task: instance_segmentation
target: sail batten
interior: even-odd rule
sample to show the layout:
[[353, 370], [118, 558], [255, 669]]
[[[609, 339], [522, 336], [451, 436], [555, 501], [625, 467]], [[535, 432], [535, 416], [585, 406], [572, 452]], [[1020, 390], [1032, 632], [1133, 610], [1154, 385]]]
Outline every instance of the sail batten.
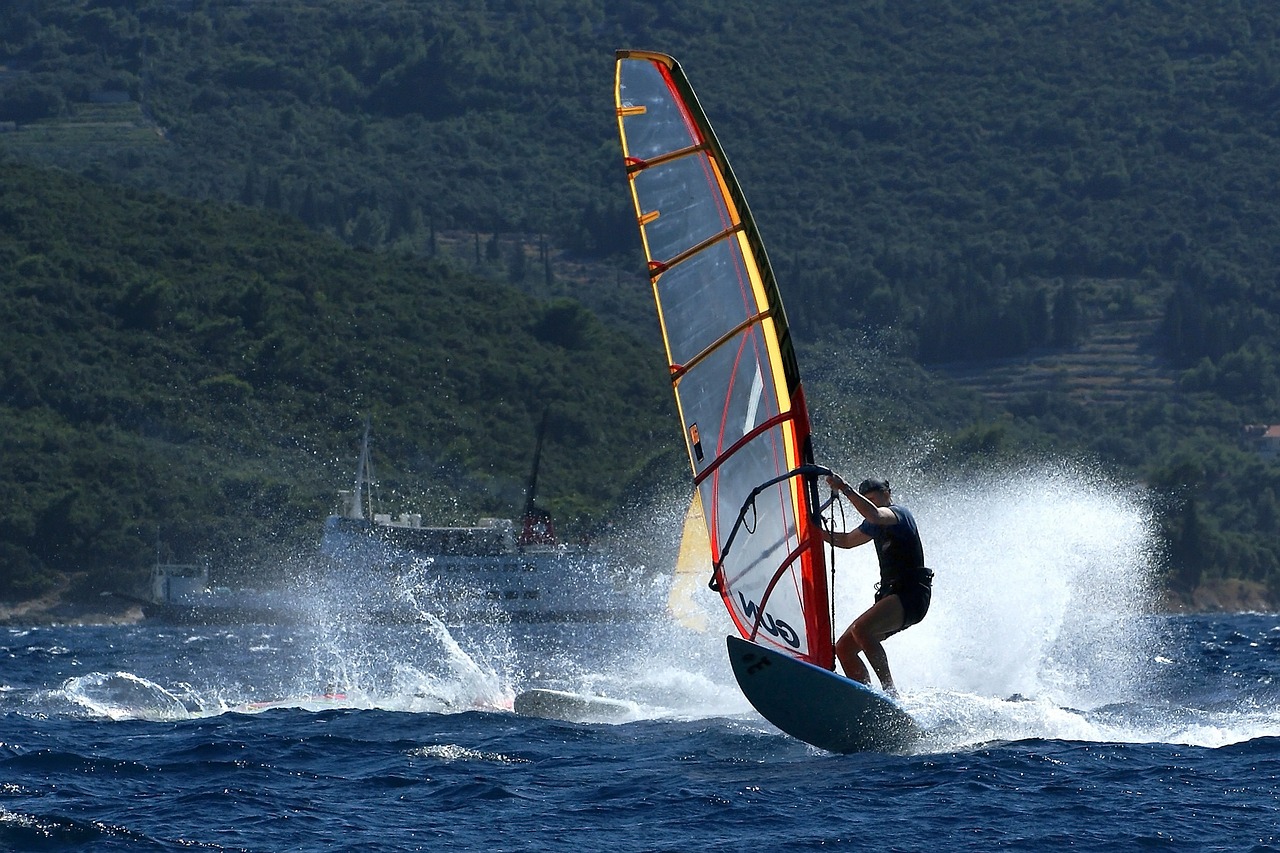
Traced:
[[[652, 166], [657, 166], [674, 160], [699, 154], [706, 151], [707, 147], [704, 142], [687, 148], [665, 154], [649, 159], [643, 159], [632, 157], [626, 158], [627, 170], [629, 174], [641, 171]], [[639, 115], [644, 113], [644, 109], [639, 110], [619, 110], [619, 116]]]
[[[824, 555], [814, 508], [816, 502], [809, 421], [782, 302], [763, 244], [740, 187], [681, 67], [669, 55], [619, 50], [615, 70], [615, 105], [627, 182], [631, 192], [696, 489], [704, 509], [708, 546], [723, 602], [740, 634], [830, 669], [833, 659]], [[749, 498], [750, 532], [739, 535], [739, 516]]]
[[752, 326], [762, 322], [770, 317], [770, 313], [766, 312], [749, 317], [737, 326], [727, 332], [709, 346], [702, 352], [696, 355], [690, 360], [680, 365], [672, 365], [672, 378], [675, 382], [686, 372], [694, 367], [708, 355], [712, 352], [727, 344]]
[[[651, 261], [649, 265], [651, 277], [657, 277], [689, 258], [702, 252], [711, 246], [721, 241], [732, 237], [741, 231], [741, 223], [706, 239], [700, 244], [690, 248], [673, 257], [663, 261]], [[648, 224], [659, 216], [655, 210], [640, 217], [642, 224]]]

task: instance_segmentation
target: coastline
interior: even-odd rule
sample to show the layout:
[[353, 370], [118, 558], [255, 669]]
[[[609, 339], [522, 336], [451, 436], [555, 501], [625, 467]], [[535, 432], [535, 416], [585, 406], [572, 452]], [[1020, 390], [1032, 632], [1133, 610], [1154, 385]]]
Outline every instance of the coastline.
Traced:
[[104, 592], [96, 602], [74, 601], [67, 596], [72, 584], [73, 576], [65, 576], [56, 588], [34, 598], [16, 602], [0, 601], [0, 627], [24, 628], [60, 625], [88, 625], [133, 624], [143, 621], [145, 617], [138, 602]]
[[[39, 597], [19, 602], [0, 602], [0, 627], [19, 628], [74, 625], [122, 625], [139, 623], [146, 619], [137, 601], [105, 593], [96, 601], [74, 601], [65, 596], [71, 583], [67, 582], [60, 587]], [[1154, 612], [1178, 615], [1224, 613], [1280, 613], [1280, 607], [1269, 588], [1260, 582], [1229, 578], [1210, 581], [1185, 594], [1166, 590], [1159, 596]]]
[[1177, 593], [1167, 590], [1163, 592], [1159, 611], [1174, 614], [1236, 613], [1273, 613], [1280, 612], [1275, 596], [1267, 586], [1259, 582], [1233, 578], [1224, 578], [1204, 582], [1188, 593]]

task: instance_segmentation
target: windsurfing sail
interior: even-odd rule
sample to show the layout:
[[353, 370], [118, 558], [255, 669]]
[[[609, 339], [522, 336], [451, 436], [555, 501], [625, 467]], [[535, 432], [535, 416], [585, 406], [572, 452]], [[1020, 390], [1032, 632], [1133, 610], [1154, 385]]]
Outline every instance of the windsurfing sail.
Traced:
[[705, 516], [702, 506], [700, 494], [695, 489], [685, 516], [673, 579], [668, 598], [668, 611], [677, 624], [698, 632], [706, 631], [708, 626], [708, 613], [699, 605], [698, 592], [705, 592], [705, 585], [711, 569], [709, 541]]
[[624, 160], [670, 367], [670, 374], [695, 481], [704, 509], [716, 588], [741, 636], [830, 670], [834, 667], [829, 603], [808, 417], [781, 298], [761, 240], [734, 175], [680, 65], [668, 55], [621, 50], [616, 54], [615, 103]]

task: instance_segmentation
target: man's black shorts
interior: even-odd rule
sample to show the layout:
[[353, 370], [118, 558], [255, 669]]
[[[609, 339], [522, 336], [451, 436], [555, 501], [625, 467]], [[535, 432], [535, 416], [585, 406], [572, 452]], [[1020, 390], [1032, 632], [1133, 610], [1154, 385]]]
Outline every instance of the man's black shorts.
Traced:
[[907, 577], [900, 578], [889, 587], [882, 586], [876, 593], [876, 601], [890, 594], [897, 595], [903, 607], [904, 621], [901, 630], [918, 623], [925, 618], [931, 603], [933, 572], [927, 568], [921, 568]]

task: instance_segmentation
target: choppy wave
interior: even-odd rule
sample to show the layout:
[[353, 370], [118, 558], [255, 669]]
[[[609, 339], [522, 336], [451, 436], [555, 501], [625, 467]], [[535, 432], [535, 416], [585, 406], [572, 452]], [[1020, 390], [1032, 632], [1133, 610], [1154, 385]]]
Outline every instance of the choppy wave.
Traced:
[[[890, 848], [967, 850], [1280, 849], [1274, 827], [1280, 756], [1280, 616], [1164, 616], [1150, 612], [1150, 527], [1141, 503], [1087, 478], [1051, 470], [1013, 475], [980, 484], [984, 523], [974, 521], [972, 489], [901, 490], [925, 530], [938, 578], [930, 617], [887, 644], [905, 703], [928, 733], [911, 754], [831, 756], [784, 736], [755, 714], [736, 687], [724, 658], [724, 613], [711, 606], [704, 633], [675, 627], [661, 612], [628, 624], [447, 627], [425, 612], [415, 625], [379, 626], [345, 622], [282, 629], [262, 626], [45, 628], [0, 631], [0, 848], [124, 850], [543, 850], [565, 844], [612, 851], [855, 846], [871, 840]], [[512, 712], [513, 696], [533, 686], [622, 701], [632, 711], [605, 724], [523, 717]], [[837, 621], [847, 622], [869, 601], [875, 573], [871, 554], [838, 554]]]

